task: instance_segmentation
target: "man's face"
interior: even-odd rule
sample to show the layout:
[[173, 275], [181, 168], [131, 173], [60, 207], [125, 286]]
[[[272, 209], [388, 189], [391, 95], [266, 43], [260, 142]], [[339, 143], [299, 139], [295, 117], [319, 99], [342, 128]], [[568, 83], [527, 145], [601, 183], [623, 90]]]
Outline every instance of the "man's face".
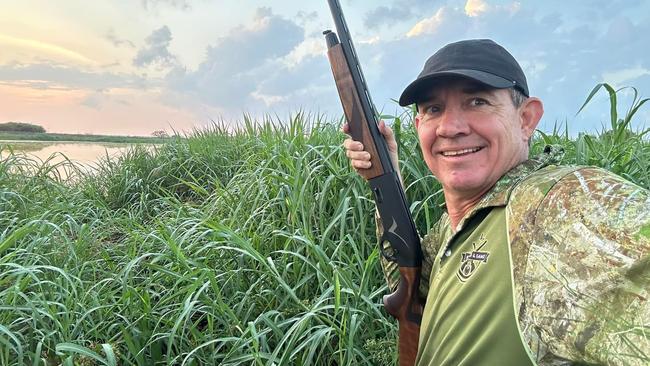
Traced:
[[519, 108], [515, 107], [511, 99], [510, 91], [506, 89], [492, 89], [468, 79], [454, 78], [432, 89], [427, 100], [418, 104], [418, 115], [416, 119], [416, 125], [425, 162], [434, 175], [441, 183], [446, 194], [452, 192], [458, 196], [472, 198], [481, 196], [490, 189], [503, 174], [527, 158], [528, 152], [528, 141], [539, 118], [534, 123], [532, 128], [526, 120], [529, 116], [522, 112], [528, 101]]

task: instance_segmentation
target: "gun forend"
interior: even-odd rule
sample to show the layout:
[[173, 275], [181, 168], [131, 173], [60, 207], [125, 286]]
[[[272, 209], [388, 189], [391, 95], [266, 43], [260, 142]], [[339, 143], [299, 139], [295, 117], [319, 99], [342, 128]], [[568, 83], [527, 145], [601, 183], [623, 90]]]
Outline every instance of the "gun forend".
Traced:
[[350, 128], [350, 134], [354, 140], [362, 142], [366, 151], [370, 153], [371, 157], [371, 167], [369, 170], [369, 179], [382, 175], [387, 171], [392, 169], [384, 167], [385, 162], [381, 161], [378, 151], [369, 126], [369, 121], [363, 110], [361, 103], [361, 97], [357, 92], [351, 72], [346, 60], [342, 46], [338, 39], [337, 35], [331, 31], [324, 31], [328, 48], [327, 54], [330, 62], [336, 85], [347, 121]]

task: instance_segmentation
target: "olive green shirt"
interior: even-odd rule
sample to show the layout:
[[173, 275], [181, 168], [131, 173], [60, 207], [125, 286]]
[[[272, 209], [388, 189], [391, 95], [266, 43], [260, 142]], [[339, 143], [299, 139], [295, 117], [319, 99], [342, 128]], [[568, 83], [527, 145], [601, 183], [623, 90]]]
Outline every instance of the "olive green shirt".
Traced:
[[438, 250], [433, 266], [425, 311], [423, 315], [417, 365], [484, 365], [521, 366], [533, 364], [521, 339], [515, 315], [509, 253], [507, 245], [507, 232], [505, 224], [506, 210], [501, 206], [484, 208], [467, 221], [457, 235], [444, 235], [451, 238]]
[[[548, 147], [544, 153], [523, 163], [504, 175], [473, 209], [461, 220], [453, 235], [448, 216], [444, 215], [422, 241], [424, 260], [420, 294], [427, 299], [420, 336], [418, 365], [527, 365], [568, 365], [574, 362], [614, 365], [648, 365], [650, 358], [650, 288], [650, 195], [648, 191], [602, 169], [586, 167], [565, 167], [553, 165], [561, 151]], [[390, 286], [394, 284], [394, 267], [383, 262]]]

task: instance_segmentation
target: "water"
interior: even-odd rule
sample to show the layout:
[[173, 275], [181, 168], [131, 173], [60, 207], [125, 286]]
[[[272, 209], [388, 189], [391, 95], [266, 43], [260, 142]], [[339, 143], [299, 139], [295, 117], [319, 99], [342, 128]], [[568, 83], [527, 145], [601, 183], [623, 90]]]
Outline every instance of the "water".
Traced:
[[[11, 146], [16, 155], [24, 155], [31, 159], [36, 159], [40, 163], [47, 161], [50, 166], [66, 161], [66, 158], [75, 163], [75, 165], [87, 171], [91, 171], [96, 167], [98, 162], [107, 156], [114, 158], [127, 151], [134, 144], [124, 143], [69, 142], [33, 141], [0, 141], [0, 158], [4, 158], [8, 155], [7, 146]], [[68, 175], [67, 169], [57, 169], [58, 174], [65, 179]]]

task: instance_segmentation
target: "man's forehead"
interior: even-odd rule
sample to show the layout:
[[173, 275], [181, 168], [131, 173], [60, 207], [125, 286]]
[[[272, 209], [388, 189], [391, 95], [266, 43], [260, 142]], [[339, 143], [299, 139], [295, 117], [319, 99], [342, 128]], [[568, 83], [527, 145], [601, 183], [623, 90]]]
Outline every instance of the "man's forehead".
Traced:
[[423, 93], [421, 100], [422, 102], [431, 100], [437, 98], [446, 91], [453, 90], [459, 90], [465, 94], [470, 94], [490, 92], [497, 92], [499, 89], [490, 86], [467, 78], [455, 77], [450, 77], [440, 81], [430, 88], [427, 92]]

